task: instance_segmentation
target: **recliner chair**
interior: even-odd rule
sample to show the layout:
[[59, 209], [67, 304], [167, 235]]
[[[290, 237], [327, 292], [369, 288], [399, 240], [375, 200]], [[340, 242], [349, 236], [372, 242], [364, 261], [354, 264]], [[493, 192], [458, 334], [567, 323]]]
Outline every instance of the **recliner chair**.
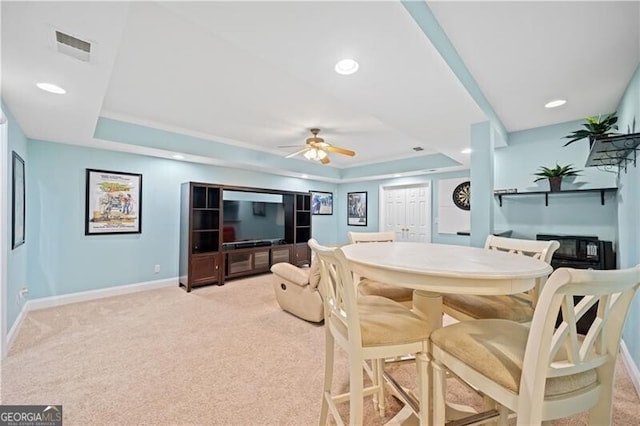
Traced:
[[310, 268], [299, 268], [289, 263], [283, 262], [272, 265], [271, 270], [273, 273], [273, 277], [272, 281], [276, 299], [282, 309], [305, 320], [312, 322], [323, 322], [324, 316], [323, 299], [319, 289], [320, 277], [320, 271], [319, 264], [314, 257], [312, 260]]

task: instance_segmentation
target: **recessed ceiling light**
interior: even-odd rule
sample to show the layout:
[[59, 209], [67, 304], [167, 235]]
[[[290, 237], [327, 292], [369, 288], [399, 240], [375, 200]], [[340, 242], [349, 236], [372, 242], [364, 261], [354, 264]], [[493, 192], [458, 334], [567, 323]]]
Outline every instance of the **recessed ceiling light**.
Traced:
[[42, 90], [52, 93], [57, 94], [65, 94], [66, 90], [54, 84], [41, 82], [42, 83], [37, 83], [36, 86]]
[[567, 101], [563, 99], [555, 99], [557, 100], [553, 100], [545, 104], [545, 108], [555, 108], [563, 105], [566, 104]]
[[392, 176], [394, 177], [401, 177], [402, 175], [398, 173], [397, 173]]
[[339, 74], [344, 75], [349, 75], [355, 73], [359, 68], [359, 63], [352, 59], [344, 59], [336, 63], [334, 70]]
[[470, 154], [472, 152], [471, 148], [466, 148], [462, 150], [461, 149], [461, 153], [466, 154]]
[[176, 154], [171, 157], [178, 160], [180, 160], [184, 159], [184, 156], [179, 154]]
[[309, 175], [303, 174], [302, 173], [301, 178], [305, 179], [309, 177], [307, 176]]

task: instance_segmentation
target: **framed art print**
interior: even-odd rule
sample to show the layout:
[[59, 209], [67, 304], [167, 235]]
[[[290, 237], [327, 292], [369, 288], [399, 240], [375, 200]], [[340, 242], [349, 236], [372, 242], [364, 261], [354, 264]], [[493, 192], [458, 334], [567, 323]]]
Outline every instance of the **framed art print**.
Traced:
[[347, 199], [348, 213], [348, 226], [367, 226], [367, 192], [351, 192], [347, 194], [348, 200]]
[[12, 153], [12, 250], [25, 243], [25, 209], [26, 205], [25, 200], [25, 164], [23, 159], [14, 151]]
[[86, 169], [86, 200], [85, 235], [123, 234], [130, 233], [141, 233], [142, 187], [142, 175], [138, 174], [104, 170]]
[[310, 191], [311, 193], [311, 209], [312, 215], [333, 215], [333, 192]]

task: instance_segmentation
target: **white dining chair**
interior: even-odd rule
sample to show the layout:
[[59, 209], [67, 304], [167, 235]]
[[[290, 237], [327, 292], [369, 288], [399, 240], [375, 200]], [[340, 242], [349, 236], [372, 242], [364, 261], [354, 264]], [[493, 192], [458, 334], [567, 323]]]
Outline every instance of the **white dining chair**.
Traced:
[[[623, 270], [588, 270], [561, 268], [553, 273], [542, 290], [530, 327], [514, 321], [494, 319], [464, 321], [435, 330], [431, 335], [435, 383], [434, 398], [435, 424], [444, 424], [446, 370], [498, 403], [499, 424], [506, 425], [510, 415], [515, 414], [518, 426], [538, 425], [545, 421], [569, 416], [589, 410], [589, 425], [611, 425], [614, 372], [623, 327], [633, 297], [640, 285], [640, 266]], [[597, 315], [586, 335], [578, 334], [576, 323], [597, 302]], [[555, 328], [558, 312], [562, 312], [563, 321]], [[575, 295], [586, 296], [574, 307]]]
[[[325, 318], [325, 369], [321, 411], [319, 425], [326, 425], [329, 413], [337, 424], [343, 424], [337, 405], [349, 401], [349, 425], [365, 425], [363, 417], [364, 396], [375, 395], [380, 414], [384, 416], [384, 384], [382, 359], [414, 353], [417, 369], [418, 399], [417, 407], [414, 401], [403, 401], [414, 410], [421, 424], [426, 424], [429, 410], [427, 405], [429, 380], [427, 355], [428, 345], [428, 329], [424, 320], [399, 303], [380, 296], [357, 296], [350, 266], [341, 249], [321, 246], [315, 239], [310, 239], [309, 245], [319, 258], [321, 271], [321, 290], [324, 296]], [[337, 395], [332, 393], [334, 350], [336, 345], [347, 353], [349, 360], [349, 392]], [[370, 386], [364, 387], [365, 360], [371, 360], [376, 365]]]
[[[408, 307], [412, 306], [413, 290], [380, 282], [363, 277], [358, 281], [358, 293], [361, 295], [376, 295], [389, 298], [403, 304]], [[349, 231], [348, 236], [350, 243], [368, 243], [391, 242], [395, 241], [395, 233], [391, 231], [383, 232], [355, 232]]]
[[[460, 321], [474, 319], [506, 319], [526, 323], [531, 321], [539, 294], [546, 280], [542, 277], [530, 291], [513, 295], [470, 295], [448, 294], [443, 295], [443, 312]], [[508, 238], [489, 235], [485, 243], [485, 249], [502, 251], [530, 256], [550, 264], [553, 255], [559, 247], [559, 242], [555, 240], [547, 241]]]

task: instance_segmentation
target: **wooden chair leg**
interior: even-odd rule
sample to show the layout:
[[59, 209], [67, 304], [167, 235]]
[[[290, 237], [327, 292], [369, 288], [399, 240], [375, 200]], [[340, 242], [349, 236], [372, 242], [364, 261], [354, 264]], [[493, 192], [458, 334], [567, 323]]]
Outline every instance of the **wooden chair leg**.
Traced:
[[611, 424], [612, 414], [613, 385], [615, 373], [615, 360], [609, 360], [609, 362], [598, 368], [598, 377], [601, 382], [601, 394], [596, 404], [589, 411], [589, 425]]
[[447, 375], [445, 369], [439, 364], [435, 362], [431, 362], [431, 368], [433, 372], [433, 425], [444, 425], [446, 421], [445, 417], [446, 411], [446, 383]]
[[329, 407], [329, 400], [331, 397], [331, 391], [333, 375], [334, 359], [335, 346], [333, 337], [328, 329], [325, 335], [325, 366], [323, 387], [322, 394], [322, 402], [319, 423], [320, 426], [324, 426], [327, 424]]
[[350, 408], [349, 413], [349, 425], [354, 426], [359, 426], [363, 424], [364, 384], [363, 365], [364, 359], [353, 359], [349, 361], [350, 366], [349, 399], [349, 404]]
[[382, 359], [378, 359], [371, 361], [375, 366], [374, 370], [375, 384], [378, 388], [378, 391], [374, 395], [374, 401], [377, 405], [378, 410], [381, 417], [384, 417], [385, 413], [386, 406], [384, 394], [384, 387], [385, 383], [383, 377], [384, 369], [384, 365], [385, 361]]
[[433, 397], [429, 390], [430, 384], [432, 381], [430, 360], [427, 354], [423, 352], [416, 354], [416, 364], [418, 376], [419, 408], [419, 424], [422, 426], [433, 424], [444, 424], [444, 422], [440, 423], [432, 423], [431, 420], [434, 416], [434, 412], [428, 409], [433, 405], [429, 402]]

